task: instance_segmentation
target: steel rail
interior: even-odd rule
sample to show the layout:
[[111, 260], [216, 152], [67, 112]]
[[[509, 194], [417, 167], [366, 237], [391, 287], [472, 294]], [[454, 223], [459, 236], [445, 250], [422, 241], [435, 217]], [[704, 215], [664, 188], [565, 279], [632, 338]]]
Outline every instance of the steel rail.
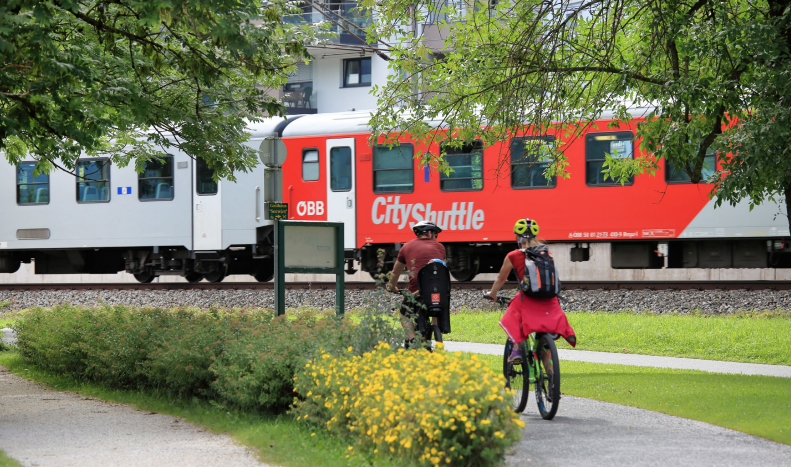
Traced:
[[[741, 281], [730, 280], [726, 281], [563, 281], [563, 290], [791, 290], [791, 281], [781, 281], [753, 280]], [[10, 283], [0, 284], [0, 291], [89, 290], [159, 290], [163, 291], [174, 290], [271, 290], [275, 285], [271, 282], [249, 282], [207, 283], [168, 282], [143, 284], [139, 283], [21, 283]], [[314, 289], [319, 290], [334, 290], [335, 282], [288, 282], [285, 289], [294, 290]], [[452, 282], [452, 289], [488, 289], [492, 283], [488, 281], [472, 281], [470, 282]], [[376, 282], [345, 282], [347, 290], [370, 290], [375, 288]], [[515, 282], [508, 282], [507, 286], [515, 287]]]

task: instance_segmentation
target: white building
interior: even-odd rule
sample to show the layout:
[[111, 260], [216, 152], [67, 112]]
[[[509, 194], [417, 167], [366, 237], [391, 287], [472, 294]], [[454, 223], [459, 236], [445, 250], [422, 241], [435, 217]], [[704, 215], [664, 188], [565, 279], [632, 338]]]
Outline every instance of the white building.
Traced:
[[344, 1], [324, 0], [303, 6], [304, 13], [288, 19], [295, 22], [330, 22], [336, 35], [325, 44], [308, 49], [314, 59], [309, 63], [300, 63], [296, 74], [289, 78], [288, 83], [277, 94], [282, 97], [289, 114], [325, 113], [376, 108], [377, 100], [370, 92], [373, 85], [385, 85], [389, 71], [386, 60], [377, 55], [375, 47], [365, 42], [365, 30], [371, 19], [361, 13], [357, 1]]

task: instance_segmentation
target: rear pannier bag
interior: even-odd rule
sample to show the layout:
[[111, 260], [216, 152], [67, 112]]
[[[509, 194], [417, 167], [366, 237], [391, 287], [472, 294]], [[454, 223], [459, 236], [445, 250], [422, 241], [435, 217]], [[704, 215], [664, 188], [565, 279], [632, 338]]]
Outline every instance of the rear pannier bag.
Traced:
[[558, 273], [553, 259], [546, 245], [539, 245], [520, 250], [525, 254], [524, 276], [523, 280], [519, 283], [519, 287], [522, 292], [530, 297], [541, 298], [550, 298], [558, 296], [561, 289], [561, 285]]

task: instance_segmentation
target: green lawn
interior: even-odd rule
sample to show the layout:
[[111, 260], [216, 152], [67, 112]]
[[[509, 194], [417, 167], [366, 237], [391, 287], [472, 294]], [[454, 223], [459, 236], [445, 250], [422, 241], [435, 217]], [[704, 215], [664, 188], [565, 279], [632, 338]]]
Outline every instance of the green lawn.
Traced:
[[[321, 467], [373, 466], [401, 467], [396, 461], [385, 458], [370, 459], [356, 453], [352, 458], [346, 458], [349, 440], [328, 436], [322, 429], [312, 429], [303, 423], [296, 422], [292, 416], [286, 415], [279, 416], [244, 412], [223, 407], [199, 399], [162, 397], [145, 391], [113, 390], [42, 372], [24, 363], [21, 357], [13, 352], [0, 352], [0, 364], [14, 373], [34, 381], [40, 382], [59, 390], [69, 391], [104, 400], [133, 405], [143, 410], [177, 416], [218, 433], [227, 433], [243, 444], [258, 452], [262, 462], [285, 467], [302, 467], [306, 465]], [[15, 463], [4, 464], [0, 455], [0, 467], [16, 467]]]
[[2, 451], [0, 451], [0, 467], [21, 467], [21, 464], [15, 460], [9, 457]]
[[0, 302], [0, 329], [8, 327], [12, 325], [16, 318], [14, 313], [10, 312], [2, 313], [3, 303], [4, 302]]
[[[791, 379], [774, 377], [718, 374], [695, 371], [587, 363], [561, 360], [561, 389], [563, 394], [577, 396], [641, 408], [705, 422], [755, 435], [786, 444], [791, 444]], [[502, 372], [502, 356], [482, 356], [494, 371]], [[526, 411], [537, 412], [537, 408], [533, 405], [527, 407]], [[563, 411], [562, 401], [559, 410]]]
[[[742, 314], [735, 317], [667, 314], [663, 315], [597, 312], [569, 312], [567, 316], [577, 335], [579, 349], [585, 350], [682, 357], [770, 364], [791, 365], [791, 346], [788, 341], [791, 331], [791, 316], [779, 314]], [[501, 344], [506, 336], [498, 324], [502, 311], [492, 312], [469, 312], [453, 314], [451, 318], [452, 332], [446, 340]], [[560, 347], [570, 348], [561, 338]]]

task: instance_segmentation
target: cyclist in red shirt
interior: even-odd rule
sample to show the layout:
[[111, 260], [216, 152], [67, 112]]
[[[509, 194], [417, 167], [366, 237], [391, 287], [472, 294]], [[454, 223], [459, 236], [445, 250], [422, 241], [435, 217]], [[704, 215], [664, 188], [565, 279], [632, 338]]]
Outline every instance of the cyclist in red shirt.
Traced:
[[[512, 352], [508, 359], [509, 362], [519, 363], [523, 357], [519, 344], [527, 338], [533, 332], [556, 334], [563, 336], [572, 346], [576, 346], [576, 338], [574, 332], [561, 308], [557, 297], [549, 298], [535, 298], [520, 292], [511, 300], [505, 313], [500, 321], [500, 325], [514, 344]], [[544, 244], [537, 238], [538, 230], [538, 224], [532, 219], [519, 219], [514, 226], [514, 230], [519, 248], [507, 254], [498, 276], [489, 293], [483, 294], [489, 299], [496, 300], [498, 291], [503, 287], [512, 269], [516, 272], [517, 278], [520, 283], [524, 276], [525, 254], [523, 249]]]
[[[418, 296], [419, 289], [417, 279], [417, 274], [420, 269], [425, 266], [433, 259], [445, 260], [446, 254], [444, 246], [437, 241], [437, 236], [442, 230], [433, 222], [424, 220], [415, 224], [412, 229], [417, 237], [403, 245], [398, 254], [397, 259], [392, 271], [390, 280], [387, 285], [388, 290], [395, 293], [399, 292], [397, 285], [398, 280], [403, 271], [407, 271], [409, 280], [407, 290], [413, 294]], [[402, 326], [406, 329], [410, 342], [414, 337], [414, 324], [413, 320], [416, 313], [414, 307], [417, 303], [414, 297], [405, 296], [400, 309]], [[431, 322], [437, 325], [437, 318], [433, 317]]]

